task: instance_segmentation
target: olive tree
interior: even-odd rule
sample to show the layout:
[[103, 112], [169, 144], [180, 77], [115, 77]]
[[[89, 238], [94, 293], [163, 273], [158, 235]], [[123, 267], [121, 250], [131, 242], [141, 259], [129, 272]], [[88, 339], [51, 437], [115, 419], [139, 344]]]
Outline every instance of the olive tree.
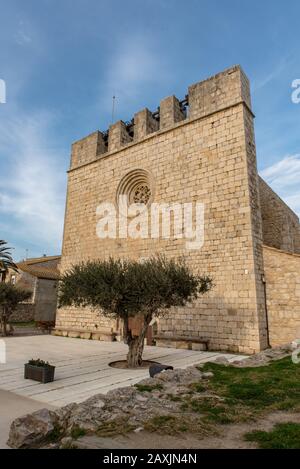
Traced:
[[7, 326], [9, 319], [12, 314], [16, 309], [19, 303], [26, 300], [30, 298], [32, 294], [30, 291], [21, 289], [14, 286], [8, 283], [0, 282], [0, 324], [3, 336], [7, 336]]
[[[74, 266], [64, 274], [60, 281], [59, 298], [59, 306], [91, 307], [101, 312], [104, 316], [121, 319], [123, 324], [123, 335], [124, 341], [129, 347], [127, 358], [128, 367], [139, 367], [142, 363], [142, 357], [147, 329], [152, 319], [166, 314], [171, 307], [182, 306], [208, 291], [212, 285], [210, 277], [194, 275], [189, 269], [183, 260], [168, 260], [162, 256], [154, 256], [143, 262], [115, 259], [91, 261]], [[134, 317], [138, 317], [142, 320], [139, 335], [133, 335], [129, 319]]]

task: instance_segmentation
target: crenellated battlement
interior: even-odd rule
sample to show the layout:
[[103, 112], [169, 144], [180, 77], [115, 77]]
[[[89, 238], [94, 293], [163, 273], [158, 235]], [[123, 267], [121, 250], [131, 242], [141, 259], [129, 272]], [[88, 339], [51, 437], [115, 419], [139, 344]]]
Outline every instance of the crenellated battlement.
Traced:
[[183, 121], [189, 121], [206, 116], [242, 102], [251, 110], [250, 86], [248, 79], [240, 66], [234, 66], [205, 80], [192, 85], [188, 89], [188, 93], [181, 102], [175, 95], [163, 98], [157, 110], [153, 112], [146, 108], [136, 113], [131, 121], [126, 123], [121, 121], [112, 124], [106, 132], [97, 131], [76, 142], [72, 146], [71, 169], [90, 162], [107, 153], [115, 152], [131, 143], [137, 143], [151, 134], [169, 129]]

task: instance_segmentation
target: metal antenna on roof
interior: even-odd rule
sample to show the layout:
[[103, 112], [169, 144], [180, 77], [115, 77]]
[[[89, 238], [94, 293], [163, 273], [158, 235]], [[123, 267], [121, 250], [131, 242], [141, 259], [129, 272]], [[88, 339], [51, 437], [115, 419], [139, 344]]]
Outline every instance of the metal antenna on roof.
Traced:
[[25, 260], [29, 259], [28, 258], [28, 254], [29, 250], [27, 249], [26, 248]]
[[113, 94], [112, 101], [112, 119], [111, 123], [113, 124], [114, 123], [115, 109], [116, 96], [114, 95]]

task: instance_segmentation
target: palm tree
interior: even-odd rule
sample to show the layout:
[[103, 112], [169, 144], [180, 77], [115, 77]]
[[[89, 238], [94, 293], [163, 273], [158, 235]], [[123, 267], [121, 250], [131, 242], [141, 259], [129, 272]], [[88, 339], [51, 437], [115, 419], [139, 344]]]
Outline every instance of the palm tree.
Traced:
[[11, 250], [12, 249], [6, 246], [7, 244], [4, 240], [0, 240], [0, 281], [4, 282], [8, 271], [10, 269], [14, 270], [16, 273], [18, 270], [16, 265], [13, 261], [13, 259], [10, 252]]

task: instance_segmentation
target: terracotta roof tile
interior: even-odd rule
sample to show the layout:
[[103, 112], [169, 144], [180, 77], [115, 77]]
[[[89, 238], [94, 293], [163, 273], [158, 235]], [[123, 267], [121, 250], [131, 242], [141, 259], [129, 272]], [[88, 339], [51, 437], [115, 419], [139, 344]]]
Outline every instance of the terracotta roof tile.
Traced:
[[17, 264], [18, 269], [24, 272], [26, 272], [38, 278], [49, 279], [54, 280], [58, 280], [60, 275], [58, 269], [54, 268], [49, 268], [31, 265], [28, 265], [27, 262], [22, 262]]
[[59, 255], [55, 256], [44, 256], [37, 258], [29, 258], [20, 262], [21, 263], [25, 263], [29, 265], [37, 264], [38, 263], [47, 262], [55, 260], [60, 260], [61, 256]]

